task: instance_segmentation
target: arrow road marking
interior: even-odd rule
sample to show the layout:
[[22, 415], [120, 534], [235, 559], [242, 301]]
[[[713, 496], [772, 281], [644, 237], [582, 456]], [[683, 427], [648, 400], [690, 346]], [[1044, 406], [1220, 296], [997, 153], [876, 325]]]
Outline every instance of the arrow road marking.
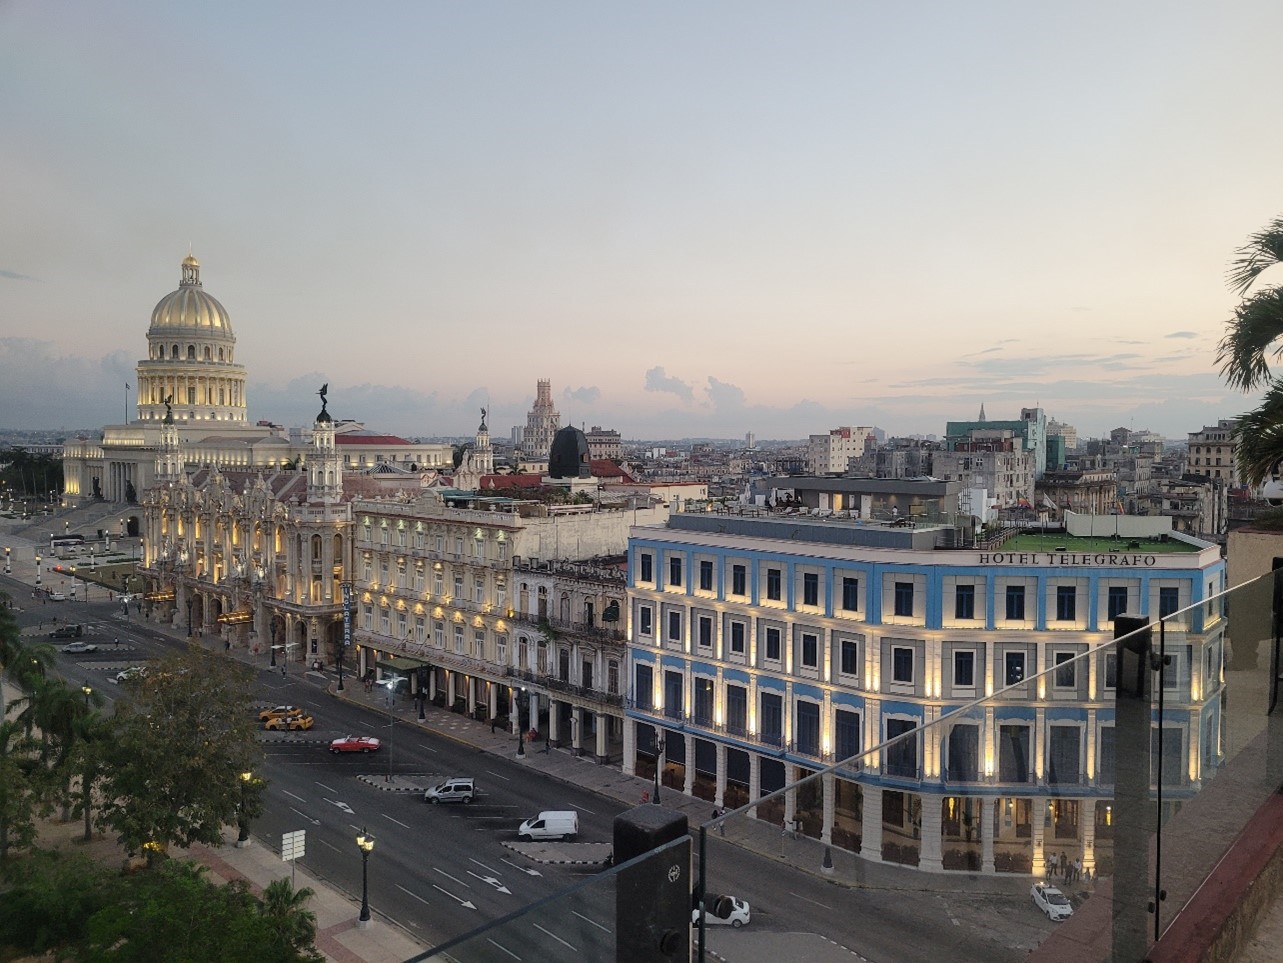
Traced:
[[293, 807], [290, 807], [292, 811], [296, 812], [300, 816], [309, 821], [314, 825], [320, 825], [320, 820], [313, 818], [297, 809]]
[[469, 875], [486, 883], [493, 886], [496, 890], [507, 895], [511, 895], [511, 891], [507, 887], [503, 885], [501, 881], [493, 877], [484, 876], [480, 876], [471, 871], [467, 871]]
[[528, 875], [539, 877], [543, 874], [539, 871], [531, 868], [523, 867], [510, 861], [502, 857], [500, 861]]
[[440, 874], [465, 887], [470, 888], [470, 884], [449, 874], [438, 868], [434, 867], [434, 870]]
[[482, 863], [474, 858], [469, 857], [469, 861], [472, 862], [488, 872], [496, 875], [499, 871], [494, 869]]
[[325, 798], [325, 801], [349, 814], [354, 814], [354, 810], [344, 802]]
[[408, 895], [418, 900], [426, 905], [430, 905], [428, 901], [419, 896], [415, 893], [398, 884], [397, 883], [397, 888]]
[[465, 900], [442, 888], [434, 883], [433, 887], [457, 902], [463, 907], [469, 909], [476, 910], [477, 908], [471, 901]]

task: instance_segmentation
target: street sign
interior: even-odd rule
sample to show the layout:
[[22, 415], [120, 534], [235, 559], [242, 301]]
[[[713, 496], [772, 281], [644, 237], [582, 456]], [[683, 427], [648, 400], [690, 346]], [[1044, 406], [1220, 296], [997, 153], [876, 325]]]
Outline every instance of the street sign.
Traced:
[[305, 855], [305, 830], [298, 830], [282, 834], [282, 848], [281, 852], [283, 861], [291, 861], [301, 858]]

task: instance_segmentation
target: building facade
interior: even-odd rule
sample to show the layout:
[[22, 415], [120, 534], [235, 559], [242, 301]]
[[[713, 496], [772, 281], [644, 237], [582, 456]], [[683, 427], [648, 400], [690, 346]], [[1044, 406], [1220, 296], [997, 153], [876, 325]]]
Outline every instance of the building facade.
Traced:
[[868, 427], [841, 427], [824, 434], [813, 434], [809, 436], [807, 451], [807, 470], [812, 475], [843, 474], [848, 470], [851, 460], [863, 456], [874, 429]]
[[526, 426], [522, 434], [520, 444], [522, 457], [531, 460], [546, 460], [556, 433], [560, 426], [560, 414], [556, 409], [552, 400], [550, 380], [540, 379], [537, 383], [537, 395], [531, 409], [528, 413]]
[[[648, 778], [661, 766], [664, 785], [719, 806], [741, 807], [842, 759], [851, 764], [749, 810], [749, 815], [862, 855], [934, 871], [1043, 873], [1049, 857], [1063, 852], [1097, 873], [1112, 868], [1113, 654], [1087, 654], [1112, 638], [1111, 620], [1123, 612], [1158, 617], [1190, 608], [1168, 624], [1168, 652], [1175, 652], [1166, 706], [1189, 721], [1164, 742], [1169, 800], [1188, 793], [1218, 765], [1223, 622], [1218, 605], [1196, 605], [1224, 588], [1224, 567], [1216, 546], [1157, 530], [1154, 519], [1135, 520], [1138, 530], [1106, 552], [1098, 538], [1021, 535], [998, 551], [944, 548], [926, 524], [910, 530], [832, 518], [799, 531], [795, 519], [681, 513], [662, 527], [633, 529], [629, 550], [629, 706], [624, 734], [624, 770]], [[914, 730], [986, 695], [993, 698], [951, 725]]]
[[1231, 488], [1241, 487], [1242, 482], [1238, 472], [1236, 455], [1237, 441], [1235, 437], [1237, 419], [1220, 419], [1215, 426], [1205, 426], [1197, 432], [1190, 432], [1188, 436], [1188, 473], [1214, 480], [1220, 480]]

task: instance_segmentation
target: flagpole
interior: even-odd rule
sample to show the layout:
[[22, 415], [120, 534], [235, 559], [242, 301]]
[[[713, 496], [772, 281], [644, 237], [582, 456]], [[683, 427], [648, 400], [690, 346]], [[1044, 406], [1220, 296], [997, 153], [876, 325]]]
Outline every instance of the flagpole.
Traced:
[[126, 381], [125, 386], [124, 423], [127, 425], [129, 422], [128, 410], [129, 406], [129, 395], [130, 385]]

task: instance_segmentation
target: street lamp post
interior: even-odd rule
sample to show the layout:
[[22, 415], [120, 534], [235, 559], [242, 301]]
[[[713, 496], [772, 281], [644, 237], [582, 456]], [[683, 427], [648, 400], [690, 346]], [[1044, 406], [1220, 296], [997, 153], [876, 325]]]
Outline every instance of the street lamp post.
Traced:
[[355, 839], [362, 854], [362, 903], [357, 927], [364, 928], [370, 924], [371, 918], [368, 895], [368, 857], [374, 847], [375, 839], [363, 828], [362, 833]]
[[11, 575], [11, 546], [5, 546], [5, 575]]
[[90, 707], [90, 697], [92, 693], [92, 687], [86, 684], [81, 687], [84, 694], [86, 710]]
[[245, 848], [249, 841], [249, 829], [247, 811], [247, 792], [248, 786], [253, 777], [252, 771], [240, 772], [241, 788], [241, 797], [239, 813], [239, 834], [237, 842], [237, 848]]
[[515, 707], [515, 716], [517, 723], [517, 757], [523, 760], [525, 756], [524, 745], [524, 738], [525, 732], [524, 728], [521, 724], [521, 709], [523, 698], [525, 694], [524, 690], [519, 690], [516, 695], [517, 703]]
[[656, 758], [654, 782], [654, 790], [652, 800], [655, 805], [660, 805], [660, 789], [661, 785], [660, 774], [663, 758], [661, 737], [662, 729], [657, 725], [655, 726], [656, 740]]
[[193, 599], [189, 596], [186, 601], [187, 619], [187, 636], [190, 640], [192, 636], [192, 619]]
[[393, 763], [392, 752], [393, 748], [392, 740], [394, 721], [393, 711], [396, 687], [404, 679], [400, 677], [394, 677], [378, 683], [386, 688], [387, 696], [387, 704], [389, 713], [388, 752], [388, 772], [385, 778], [385, 782], [391, 782]]
[[74, 565], [69, 567], [72, 580], [72, 584], [70, 592], [70, 597], [73, 602], [77, 596], [76, 569]]
[[41, 587], [42, 573], [42, 557], [37, 553], [35, 556], [36, 571], [35, 586], [38, 590]]
[[276, 664], [276, 625], [274, 621], [270, 624], [270, 636], [271, 640], [269, 648], [270, 652], [270, 666], [275, 668]]

